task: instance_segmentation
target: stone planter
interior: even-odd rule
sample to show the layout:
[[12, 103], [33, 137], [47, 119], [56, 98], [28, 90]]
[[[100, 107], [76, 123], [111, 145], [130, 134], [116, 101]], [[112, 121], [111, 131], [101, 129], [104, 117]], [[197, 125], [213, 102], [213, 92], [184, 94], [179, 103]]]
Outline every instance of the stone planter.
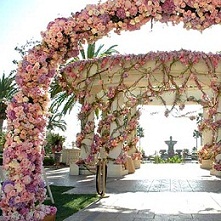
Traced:
[[127, 174], [128, 174], [128, 170], [126, 169], [125, 168], [123, 165], [119, 164], [114, 164], [111, 162], [108, 163], [107, 172], [107, 177], [121, 177]]
[[56, 214], [52, 215], [46, 215], [42, 221], [55, 221], [56, 219]]
[[214, 173], [215, 176], [221, 177], [221, 171], [219, 171], [215, 170]]
[[133, 161], [131, 157], [129, 156], [128, 155], [127, 160], [125, 164], [126, 170], [128, 170], [128, 173], [134, 173], [135, 171], [135, 166]]
[[211, 160], [202, 160], [200, 167], [200, 168], [205, 169], [212, 169], [213, 165], [213, 161]]
[[70, 175], [79, 175], [79, 166], [74, 163], [70, 163]]
[[62, 153], [60, 152], [55, 152], [54, 154], [54, 158], [56, 167], [60, 166], [61, 161], [62, 157]]
[[213, 167], [211, 170], [210, 168], [210, 175], [215, 176], [216, 175], [216, 171]]
[[133, 160], [133, 161], [135, 169], [139, 169], [140, 168], [141, 160], [138, 160], [137, 159]]

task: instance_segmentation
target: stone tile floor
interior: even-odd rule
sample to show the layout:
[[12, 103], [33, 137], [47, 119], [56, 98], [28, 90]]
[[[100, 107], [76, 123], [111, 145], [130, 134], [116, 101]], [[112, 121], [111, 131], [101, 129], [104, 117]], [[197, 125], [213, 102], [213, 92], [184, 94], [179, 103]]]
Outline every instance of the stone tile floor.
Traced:
[[[107, 184], [106, 197], [99, 200], [83, 210], [64, 220], [66, 221], [145, 221], [221, 221], [221, 179], [215, 176], [211, 176], [208, 170], [200, 169], [199, 165], [195, 163], [177, 164], [153, 164], [148, 163], [141, 164], [141, 168], [136, 170], [135, 174], [128, 174], [121, 178], [107, 178]], [[96, 193], [95, 186], [95, 176], [91, 175], [87, 176], [83, 175], [79, 176], [73, 176], [69, 175], [69, 168], [62, 168], [57, 170], [51, 169], [46, 169], [49, 182], [58, 185], [63, 185], [76, 187], [67, 192], [78, 194], [81, 193]]]

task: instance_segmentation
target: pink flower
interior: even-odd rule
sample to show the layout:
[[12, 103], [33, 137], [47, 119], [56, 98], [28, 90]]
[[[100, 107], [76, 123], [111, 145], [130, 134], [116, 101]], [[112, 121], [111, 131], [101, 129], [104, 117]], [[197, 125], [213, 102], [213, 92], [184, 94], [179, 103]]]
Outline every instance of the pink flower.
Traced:
[[10, 181], [5, 181], [3, 184], [2, 189], [4, 193], [10, 193], [13, 189], [14, 191], [14, 183]]

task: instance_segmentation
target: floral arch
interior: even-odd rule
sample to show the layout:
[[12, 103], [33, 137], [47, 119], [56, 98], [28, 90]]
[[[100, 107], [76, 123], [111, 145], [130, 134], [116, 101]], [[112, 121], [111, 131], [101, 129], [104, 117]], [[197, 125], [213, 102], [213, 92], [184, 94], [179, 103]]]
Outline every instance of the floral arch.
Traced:
[[[79, 52], [79, 42], [83, 43], [86, 42], [91, 43], [105, 36], [112, 30], [119, 34], [123, 30], [132, 31], [136, 30], [149, 21], [172, 22], [174, 25], [183, 22], [185, 29], [195, 29], [201, 31], [215, 24], [219, 24], [221, 20], [221, 2], [216, 0], [199, 1], [179, 0], [141, 0], [137, 1], [123, 0], [110, 1], [97, 5], [89, 5], [84, 9], [78, 13], [73, 14], [68, 18], [58, 18], [48, 24], [46, 32], [42, 32], [42, 40], [41, 44], [34, 47], [29, 52], [19, 64], [16, 77], [16, 81], [20, 89], [8, 105], [7, 113], [8, 127], [7, 139], [4, 150], [4, 168], [7, 174], [7, 179], [3, 184], [3, 196], [1, 202], [1, 206], [5, 220], [24, 220], [26, 221], [31, 220], [35, 221], [42, 220], [46, 214], [50, 212], [47, 206], [43, 205], [45, 194], [44, 183], [41, 177], [42, 171], [42, 165], [45, 128], [47, 122], [49, 98], [49, 89], [52, 78], [56, 75], [58, 65], [63, 64], [70, 58], [77, 56]], [[216, 71], [220, 60], [220, 56], [211, 54], [195, 53], [183, 51], [176, 53], [175, 57], [185, 67], [189, 70], [187, 75], [198, 89], [202, 92], [203, 98], [199, 101], [209, 107], [208, 118], [204, 125], [207, 129], [211, 129], [213, 134], [219, 134], [219, 121], [220, 116], [217, 112], [220, 108], [219, 96], [220, 90], [220, 85], [219, 76]], [[167, 84], [172, 84], [178, 92], [184, 91], [187, 84], [183, 84], [183, 87], [177, 88], [177, 84], [173, 77], [171, 79], [167, 74], [170, 67], [164, 64], [168, 61], [173, 62], [173, 57], [174, 53], [159, 53], [157, 58], [163, 68], [163, 71], [168, 78]], [[201, 62], [203, 60], [206, 65], [207, 69], [205, 77], [209, 79], [207, 86], [213, 91], [212, 96], [208, 98], [207, 93], [203, 93], [204, 90], [194, 68], [195, 63]], [[108, 92], [107, 96], [111, 98], [116, 91], [115, 90], [121, 91], [125, 89], [123, 83], [114, 88], [108, 88]], [[127, 79], [127, 72], [124, 71], [119, 73], [119, 81]], [[135, 96], [128, 96], [130, 105], [137, 102]], [[87, 94], [81, 91], [77, 96], [85, 101]], [[120, 58], [113, 58], [113, 70], [116, 64], [120, 64], [119, 60], [124, 61]], [[147, 96], [141, 99], [148, 101], [148, 95], [143, 88], [141, 96]], [[135, 63], [133, 68], [137, 69], [142, 72], [142, 61], [138, 68]], [[206, 145], [216, 147], [218, 141], [213, 139], [213, 143]], [[114, 140], [107, 140], [108, 145], [116, 145]], [[78, 69], [84, 70], [84, 63], [80, 63]], [[117, 135], [121, 142], [123, 134], [121, 133]], [[91, 86], [90, 78], [86, 82], [86, 85]], [[78, 73], [72, 73], [74, 78], [78, 77]], [[125, 114], [128, 110], [126, 107], [121, 114]], [[88, 109], [83, 109], [80, 114], [84, 114]], [[151, 60], [152, 53], [146, 56]], [[101, 65], [104, 64], [107, 60], [103, 59]], [[152, 69], [150, 76], [153, 76], [154, 72]], [[103, 119], [110, 120], [107, 115]], [[149, 90], [149, 92], [154, 91], [154, 87]], [[118, 107], [118, 102], [112, 106]], [[67, 84], [63, 83], [64, 89]], [[103, 81], [98, 81], [101, 85]], [[101, 122], [104, 126], [106, 122]], [[131, 59], [127, 56], [125, 59]], [[215, 149], [219, 151], [219, 147]]]

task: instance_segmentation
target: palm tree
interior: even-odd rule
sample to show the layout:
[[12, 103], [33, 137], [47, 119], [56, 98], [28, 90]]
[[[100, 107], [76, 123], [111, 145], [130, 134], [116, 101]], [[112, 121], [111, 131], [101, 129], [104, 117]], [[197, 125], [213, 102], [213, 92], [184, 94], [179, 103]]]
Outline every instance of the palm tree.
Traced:
[[[63, 91], [61, 85], [60, 87], [59, 82], [57, 78], [55, 78], [51, 84], [50, 93], [52, 101], [50, 108], [51, 111], [55, 113], [59, 111], [61, 115], [65, 115], [68, 113], [70, 113], [73, 108], [75, 104], [75, 95], [73, 94], [69, 95], [67, 91]], [[59, 110], [60, 108], [61, 110]], [[61, 108], [62, 106], [62, 109]]]
[[[196, 148], [198, 148], [198, 138], [200, 138], [200, 145], [202, 145], [202, 133], [199, 131], [195, 129], [193, 132], [193, 136], [196, 140]], [[196, 118], [196, 124], [199, 125], [200, 125], [203, 119], [203, 114], [202, 113], [198, 113], [198, 116]]]
[[[62, 90], [61, 86], [60, 86], [57, 78], [55, 78], [51, 85], [50, 94], [51, 94], [52, 102], [50, 108], [53, 112], [57, 112], [61, 108], [60, 113], [63, 115], [67, 115], [65, 114], [70, 113], [73, 108], [75, 104], [75, 94], [69, 94], [65, 91], [62, 91]], [[77, 58], [70, 59], [66, 65], [84, 59], [91, 59], [97, 57], [102, 57], [110, 55], [117, 53], [119, 53], [115, 48], [118, 46], [116, 45], [111, 46], [107, 49], [103, 49], [104, 45], [105, 44], [100, 45], [97, 50], [95, 43], [91, 43], [93, 44], [88, 44], [87, 48], [85, 50], [82, 44], [80, 44], [81, 50], [80, 49], [80, 54]], [[64, 66], [61, 67], [65, 67], [65, 64]]]
[[13, 96], [18, 90], [16, 86], [15, 81], [14, 82], [15, 77], [13, 73], [12, 71], [9, 75], [10, 76], [6, 76], [4, 72], [2, 76], [0, 79], [0, 133], [2, 133], [3, 127], [3, 123], [6, 118], [6, 115], [7, 101], [9, 101], [11, 100]]
[[[115, 49], [117, 46], [118, 45], [113, 45], [107, 49], [102, 50], [104, 46], [104, 44], [100, 45], [97, 50], [96, 47], [95, 43], [91, 43], [93, 44], [88, 44], [88, 46], [86, 52], [81, 44], [82, 49], [80, 50], [80, 54], [82, 59], [89, 59], [99, 57], [103, 57], [111, 55], [116, 53], [120, 53]], [[79, 57], [76, 59], [80, 59]]]
[[196, 148], [198, 148], [198, 138], [201, 138], [202, 136], [202, 135], [199, 131], [195, 129], [193, 132], [193, 137], [195, 138], [196, 142]]
[[141, 138], [144, 137], [144, 128], [139, 125], [141, 124], [138, 124], [136, 131], [137, 137], [139, 137], [139, 148], [141, 148]]
[[140, 138], [144, 137], [144, 131], [143, 126], [142, 128], [139, 124], [137, 127], [137, 136]]

